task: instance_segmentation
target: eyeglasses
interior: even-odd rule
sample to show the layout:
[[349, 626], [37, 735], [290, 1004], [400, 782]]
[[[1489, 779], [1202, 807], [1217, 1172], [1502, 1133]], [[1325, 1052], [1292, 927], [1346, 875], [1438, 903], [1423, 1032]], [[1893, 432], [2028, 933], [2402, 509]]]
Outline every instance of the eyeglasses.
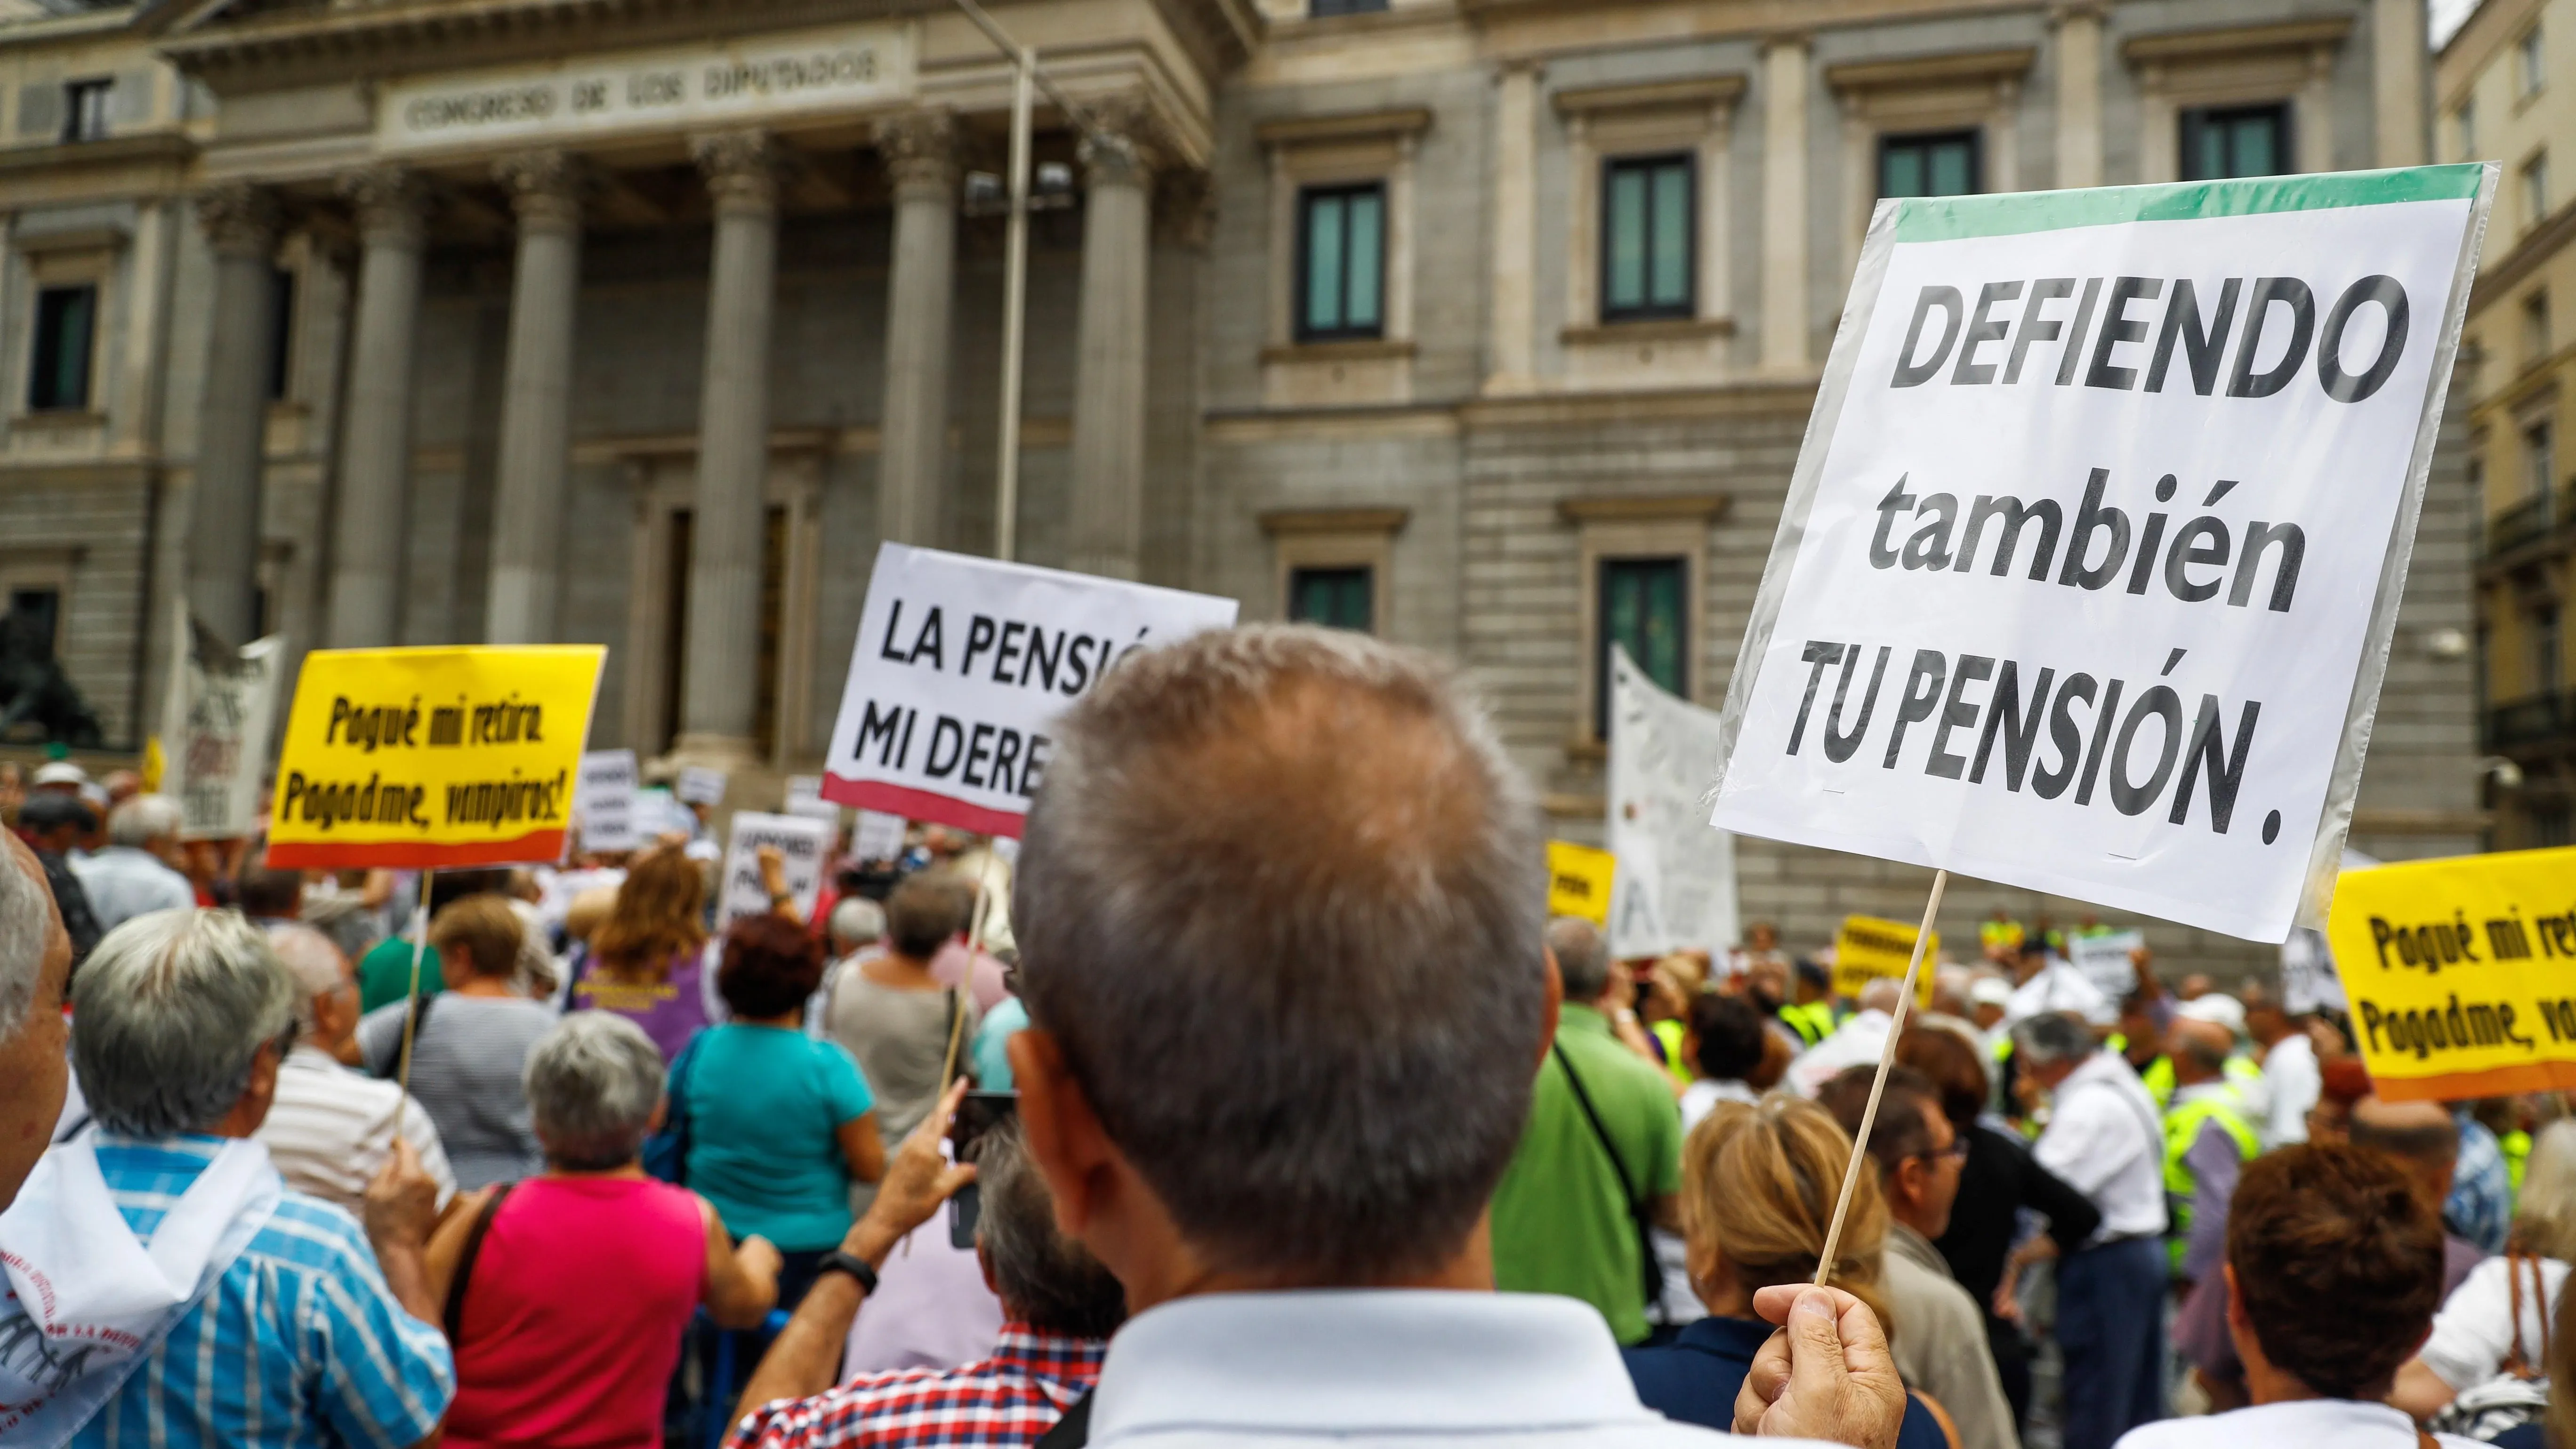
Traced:
[[1964, 1137], [1958, 1137], [1947, 1147], [1911, 1155], [1916, 1158], [1937, 1163], [1944, 1160], [1952, 1160], [1963, 1161], [1969, 1153], [1970, 1142]]

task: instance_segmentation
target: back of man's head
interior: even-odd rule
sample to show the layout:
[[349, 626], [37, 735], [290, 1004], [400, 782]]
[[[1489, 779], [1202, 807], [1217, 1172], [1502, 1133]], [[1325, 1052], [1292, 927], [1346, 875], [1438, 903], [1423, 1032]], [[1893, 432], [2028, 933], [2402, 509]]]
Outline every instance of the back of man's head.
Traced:
[[886, 933], [886, 912], [877, 902], [860, 896], [848, 895], [837, 901], [828, 919], [830, 946], [835, 953], [844, 955], [881, 941]]
[[928, 960], [967, 924], [972, 907], [971, 891], [961, 892], [953, 875], [940, 869], [915, 873], [896, 886], [885, 904], [886, 939], [894, 951], [913, 960]]
[[108, 814], [107, 830], [109, 845], [140, 849], [161, 840], [175, 840], [186, 822], [184, 814], [177, 802], [166, 796], [155, 794], [136, 795], [117, 806]]
[[2450, 1164], [2457, 1156], [2460, 1132], [2453, 1116], [2436, 1102], [2392, 1102], [2371, 1094], [2353, 1104], [2347, 1137], [2353, 1145], [2375, 1149], [2402, 1158], [2424, 1162]]
[[0, 861], [0, 1043], [13, 1038], [27, 1020], [38, 991], [52, 927], [49, 890], [38, 865], [22, 847]]
[[280, 918], [293, 919], [300, 915], [305, 879], [300, 871], [268, 868], [264, 853], [243, 866], [236, 883], [236, 903], [244, 914], [255, 919]]
[[2203, 1020], [2179, 1019], [2174, 1023], [2169, 1040], [2169, 1053], [2175, 1057], [2177, 1070], [2195, 1081], [2215, 1079], [2222, 1076], [2234, 1044], [2232, 1035], [2220, 1024]]
[[1896, 978], [1878, 977], [1870, 980], [1862, 986], [1857, 1000], [1861, 1010], [1878, 1012], [1892, 1015], [1902, 999], [1904, 990], [1902, 982]]
[[32, 793], [21, 807], [18, 823], [51, 850], [59, 843], [49, 838], [65, 830], [85, 835], [97, 828], [97, 815], [75, 795], [49, 791]]
[[1547, 923], [1546, 941], [1556, 960], [1565, 1002], [1588, 1004], [1600, 1001], [1608, 990], [1613, 968], [1605, 936], [1593, 923], [1580, 917], [1560, 916]]
[[1045, 1178], [1030, 1159], [1016, 1120], [1010, 1120], [979, 1137], [972, 1148], [980, 1197], [979, 1250], [1007, 1316], [1039, 1331], [1090, 1340], [1107, 1340], [1126, 1319], [1124, 1287], [1088, 1250], [1059, 1231]]
[[135, 1136], [156, 1137], [209, 1130], [223, 1119], [248, 1087], [254, 1060], [263, 1045], [279, 1043], [294, 1023], [297, 984], [259, 929], [233, 910], [172, 909], [136, 916], [108, 934], [84, 964], [74, 987], [73, 1063], [85, 1100], [101, 1127]]
[[2346, 1144], [2298, 1144], [2261, 1156], [2245, 1167], [2229, 1205], [2226, 1252], [2243, 1318], [2267, 1362], [2321, 1397], [2373, 1401], [2388, 1392], [2395, 1371], [2418, 1347], [2442, 1296], [2444, 1250], [2438, 1212], [2387, 1155]]
[[2030, 1066], [2080, 1063], [2095, 1052], [2096, 1044], [2088, 1029], [2072, 1015], [2061, 1012], [2042, 1012], [2016, 1023], [2011, 1030], [2016, 1052]]
[[[1933, 1150], [1929, 1118], [1941, 1111], [1939, 1090], [1924, 1074], [1902, 1064], [1891, 1066], [1867, 1150], [1883, 1176], [1894, 1172], [1903, 1162]], [[1857, 1138], [1877, 1069], [1873, 1064], [1849, 1067], [1828, 1080], [1818, 1093], [1818, 1100], [1850, 1136]]]
[[1025, 1003], [1124, 1159], [1149, 1184], [1194, 1254], [1209, 1267], [1326, 1283], [1385, 1282], [1447, 1266], [1464, 1247], [1523, 1131], [1545, 1022], [1543, 831], [1532, 791], [1445, 667], [1429, 656], [1352, 633], [1269, 625], [1212, 633], [1128, 659], [1060, 719], [1044, 786], [1029, 817], [1013, 903]]

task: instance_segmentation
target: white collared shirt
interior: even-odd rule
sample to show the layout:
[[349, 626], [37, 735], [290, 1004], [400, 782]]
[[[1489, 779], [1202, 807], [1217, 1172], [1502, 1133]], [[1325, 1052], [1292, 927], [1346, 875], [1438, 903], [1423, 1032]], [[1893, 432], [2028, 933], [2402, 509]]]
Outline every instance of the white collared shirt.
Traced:
[[399, 1086], [354, 1072], [312, 1045], [300, 1042], [280, 1065], [275, 1096], [269, 1112], [254, 1136], [268, 1147], [271, 1160], [289, 1186], [360, 1215], [364, 1191], [391, 1151], [396, 1107], [400, 1103], [401, 1135], [413, 1144], [425, 1173], [438, 1184], [438, 1204], [442, 1211], [456, 1191], [456, 1180], [435, 1126], [416, 1098], [408, 1098]]
[[2117, 1021], [2117, 1004], [2077, 968], [2053, 953], [2039, 972], [2014, 990], [2006, 1005], [2006, 1023], [2013, 1023], [2047, 1012], [2072, 1012], [2094, 1026], [2109, 1026]]
[[1839, 1025], [1834, 1032], [1796, 1058], [1786, 1071], [1786, 1084], [1799, 1095], [1813, 1100], [1833, 1077], [1851, 1066], [1876, 1065], [1895, 1020], [1889, 1012], [1863, 1009]]
[[1113, 1338], [1092, 1403], [1089, 1442], [1100, 1449], [1309, 1444], [1329, 1436], [1344, 1445], [1399, 1444], [1406, 1449], [1451, 1449], [1466, 1445], [1609, 1446], [1613, 1449], [1674, 1449], [1726, 1442], [1729, 1436], [1667, 1420], [1642, 1405], [1601, 1315], [1584, 1303], [1554, 1296], [1425, 1290], [1311, 1290], [1199, 1295], [1160, 1305], [1134, 1318]]
[[2322, 1089], [2321, 1069], [2311, 1040], [2302, 1032], [2294, 1032], [2273, 1044], [2264, 1055], [2261, 1066], [2269, 1094], [2266, 1145], [2277, 1147], [2308, 1141], [2306, 1115], [2320, 1100]]
[[2098, 1050], [2078, 1065], [2056, 1089], [2049, 1124], [2033, 1150], [2034, 1159], [2042, 1166], [2084, 1194], [2102, 1213], [2102, 1224], [2093, 1241], [2163, 1234], [2168, 1224], [2163, 1186], [2161, 1114], [2134, 1072], [2116, 1053]]
[[[2415, 1424], [2402, 1412], [2385, 1404], [2341, 1399], [2313, 1399], [2256, 1406], [2213, 1415], [2162, 1420], [2132, 1429], [2117, 1442], [2115, 1449], [2227, 1449], [2258, 1445], [2265, 1449], [2414, 1449], [2420, 1442]], [[2474, 1449], [2475, 1441], [2439, 1433], [2431, 1438], [2448, 1449]]]

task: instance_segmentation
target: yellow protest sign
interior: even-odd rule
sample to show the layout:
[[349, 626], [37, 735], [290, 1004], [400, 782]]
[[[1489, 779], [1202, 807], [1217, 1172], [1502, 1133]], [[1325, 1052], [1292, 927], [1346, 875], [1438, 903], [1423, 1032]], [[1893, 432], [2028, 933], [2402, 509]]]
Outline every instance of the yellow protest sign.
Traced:
[[1551, 916], [1576, 916], [1606, 928], [1616, 861], [1611, 852], [1564, 841], [1549, 841], [1547, 856], [1550, 880], [1548, 909]]
[[2379, 1096], [2404, 1100], [2452, 1100], [2576, 1087], [2576, 847], [2399, 863], [2341, 874], [2329, 920], [2329, 940], [2350, 1008], [2352, 1026]]
[[596, 645], [319, 651], [306, 655], [288, 718], [273, 796], [268, 864], [294, 868], [439, 868], [549, 861], [560, 855], [604, 651]]
[[[1918, 932], [1916, 926], [1901, 922], [1855, 915], [1844, 918], [1836, 938], [1832, 988], [1836, 996], [1856, 999], [1868, 981], [1881, 977], [1902, 980], [1907, 971]], [[1925, 947], [1926, 963], [1917, 980], [1916, 1007], [1929, 1008], [1933, 979], [1932, 963], [1938, 954], [1940, 937], [1936, 930]]]

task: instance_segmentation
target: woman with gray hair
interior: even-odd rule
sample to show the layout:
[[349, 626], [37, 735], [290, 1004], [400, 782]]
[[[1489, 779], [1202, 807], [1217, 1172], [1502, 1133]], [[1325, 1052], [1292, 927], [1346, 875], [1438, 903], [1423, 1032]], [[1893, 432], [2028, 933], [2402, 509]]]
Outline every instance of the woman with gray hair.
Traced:
[[678, 1361], [685, 1325], [702, 1302], [720, 1327], [747, 1328], [761, 1324], [774, 1301], [780, 1254], [757, 1235], [734, 1246], [713, 1206], [693, 1192], [648, 1178], [641, 1166], [641, 1143], [662, 1118], [664, 1065], [660, 1049], [629, 1019], [598, 1011], [564, 1017], [530, 1052], [523, 1081], [547, 1170], [524, 1182], [499, 1184], [464, 1198], [429, 1246], [429, 1269], [456, 1357], [458, 1396], [447, 1420], [445, 1443], [458, 1449], [539, 1442], [645, 1446], [659, 1444], [665, 1389]]

